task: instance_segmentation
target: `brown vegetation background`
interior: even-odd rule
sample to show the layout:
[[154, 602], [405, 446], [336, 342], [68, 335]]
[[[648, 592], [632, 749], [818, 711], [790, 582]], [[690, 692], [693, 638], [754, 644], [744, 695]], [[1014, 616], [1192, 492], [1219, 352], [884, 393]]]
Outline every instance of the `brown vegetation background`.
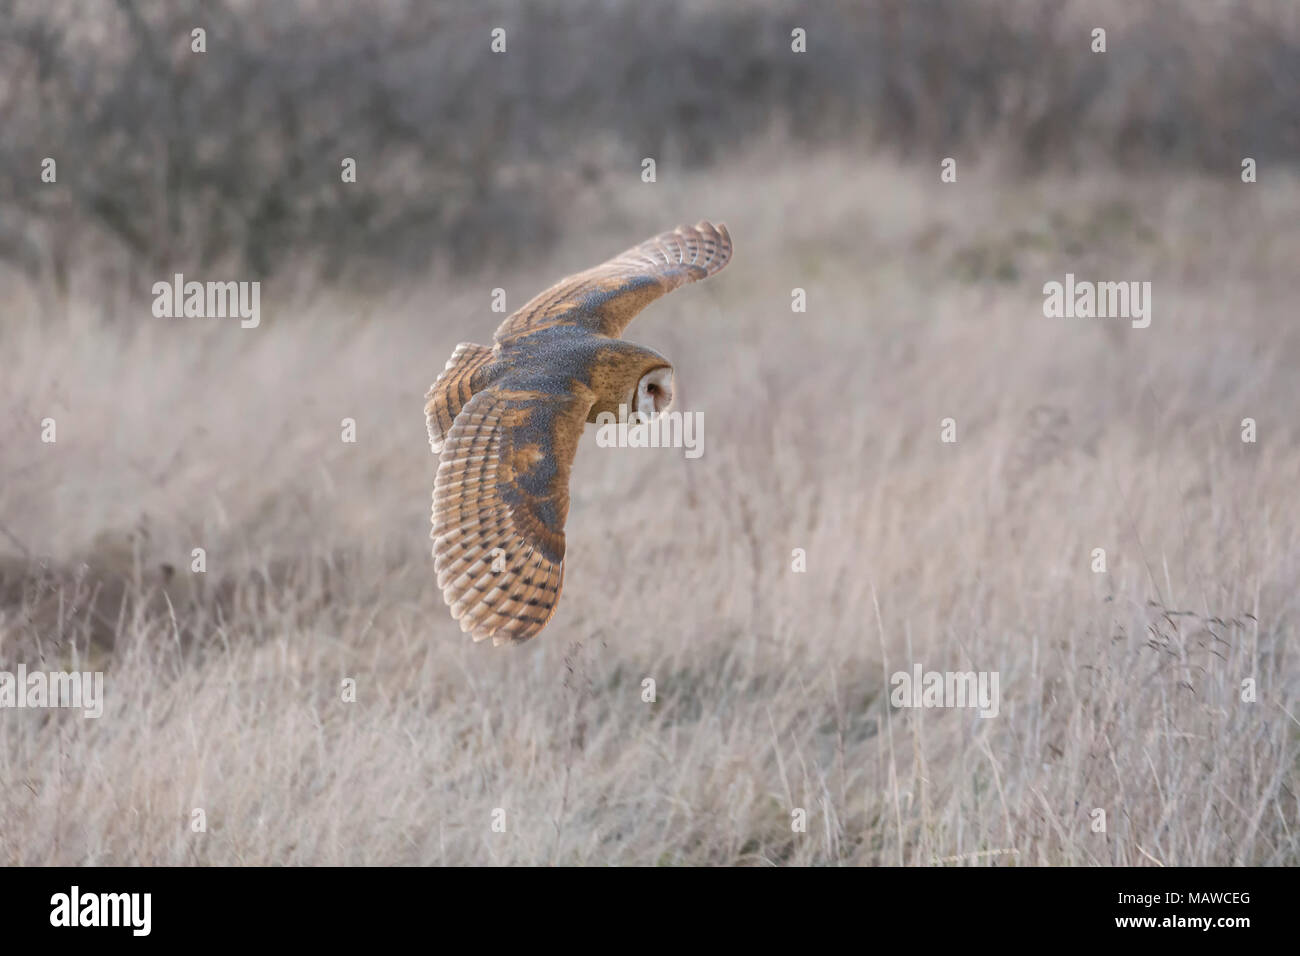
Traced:
[[[0, 862], [8, 864], [341, 863], [1090, 865], [1295, 864], [1298, 854], [1296, 631], [1300, 613], [1300, 347], [1294, 275], [1300, 251], [1300, 12], [1287, 2], [536, 3], [37, 3], [0, 1], [0, 669], [103, 669], [105, 715], [0, 709]], [[728, 222], [737, 252], [723, 275], [656, 303], [628, 332], [675, 361], [681, 408], [704, 413], [705, 454], [581, 446], [573, 475], [566, 588], [556, 620], [533, 644], [495, 651], [461, 636], [434, 587], [427, 535], [432, 473], [421, 396], [458, 341], [490, 342], [494, 287], [515, 307], [550, 282], [670, 226], [704, 217]], [[262, 323], [153, 317], [151, 285], [179, 271], [189, 278], [262, 280]], [[1001, 714], [891, 708], [888, 675], [923, 668], [1000, 672]], [[1153, 323], [1043, 317], [1043, 283], [1078, 277], [1153, 282]], [[339, 182], [341, 157], [357, 158], [358, 183]], [[188, 52], [192, 27], [206, 27], [208, 53]], [[494, 26], [507, 29], [507, 54], [487, 50]], [[808, 53], [790, 53], [792, 28], [808, 30]], [[58, 160], [57, 185], [38, 178], [44, 156]], [[1108, 53], [1090, 52], [1094, 26], [1107, 28]], [[942, 158], [957, 159], [957, 183], [939, 182]], [[658, 182], [640, 181], [642, 157], [656, 157]], [[190, 572], [192, 548], [207, 550], [207, 574]], [[938, 441], [943, 418], [957, 420], [958, 442]], [[792, 809], [808, 810], [808, 833], [791, 832]], [[1259, 182], [1241, 183], [1245, 156], [1258, 161]], [[357, 443], [340, 441], [341, 419], [356, 419]], [[808, 312], [790, 312], [794, 287], [807, 290]], [[791, 572], [792, 549], [806, 549], [808, 573]], [[39, 441], [45, 417], [57, 420], [58, 442]]]

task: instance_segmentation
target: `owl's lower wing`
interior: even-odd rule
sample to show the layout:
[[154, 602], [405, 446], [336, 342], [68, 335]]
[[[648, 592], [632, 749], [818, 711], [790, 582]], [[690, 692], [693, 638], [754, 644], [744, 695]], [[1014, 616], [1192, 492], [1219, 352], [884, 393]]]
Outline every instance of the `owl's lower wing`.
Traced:
[[691, 227], [681, 227], [646, 241], [596, 267], [566, 278], [530, 301], [502, 323], [495, 335], [495, 341], [504, 346], [543, 329], [563, 325], [578, 326], [598, 334], [617, 338], [635, 316], [651, 302], [682, 285], [716, 274], [731, 260], [732, 241], [725, 226], [702, 221]]
[[445, 436], [433, 494], [433, 551], [437, 580], [454, 618], [476, 641], [492, 637], [495, 644], [525, 641], [540, 632], [553, 616], [562, 586], [569, 473], [592, 400], [570, 394], [514, 390], [494, 386], [476, 394], [461, 410]]

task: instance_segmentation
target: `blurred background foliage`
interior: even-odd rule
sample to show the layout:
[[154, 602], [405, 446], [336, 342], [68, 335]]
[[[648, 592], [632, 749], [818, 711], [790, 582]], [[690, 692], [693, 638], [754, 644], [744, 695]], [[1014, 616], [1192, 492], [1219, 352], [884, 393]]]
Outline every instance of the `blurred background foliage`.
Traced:
[[[544, 0], [530, 3], [318, 0], [0, 0], [0, 264], [65, 285], [69, 263], [103, 250], [145, 273], [223, 268], [257, 278], [303, 263], [314, 276], [381, 281], [443, 261], [458, 269], [512, 259], [556, 237], [557, 223], [574, 199], [614, 177], [638, 177], [642, 156], [678, 169], [721, 163], [760, 140], [778, 139], [791, 154], [832, 143], [936, 164], [943, 156], [984, 157], [1018, 176], [1105, 163], [1124, 168], [1174, 167], [1234, 176], [1246, 154], [1263, 164], [1294, 164], [1300, 154], [1300, 5], [1293, 0], [1080, 0], [831, 0], [734, 4], [711, 0]], [[42, 158], [57, 160], [59, 189], [40, 183]], [[1091, 29], [1107, 29], [1105, 57], [1091, 51]], [[506, 53], [489, 52], [490, 31], [506, 29]], [[340, 181], [342, 158], [357, 160], [357, 183]], [[807, 53], [790, 52], [793, 28], [807, 30]], [[190, 52], [194, 27], [206, 29], [206, 54]]]

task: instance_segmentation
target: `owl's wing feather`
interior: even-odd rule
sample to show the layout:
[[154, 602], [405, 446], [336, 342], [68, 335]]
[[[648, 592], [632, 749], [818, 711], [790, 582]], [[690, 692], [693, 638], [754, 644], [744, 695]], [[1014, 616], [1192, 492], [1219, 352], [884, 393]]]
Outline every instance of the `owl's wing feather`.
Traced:
[[496, 644], [525, 641], [540, 632], [554, 614], [562, 586], [569, 473], [593, 397], [558, 391], [513, 390], [496, 384], [478, 393], [463, 407], [445, 436], [433, 496], [433, 551], [438, 584], [453, 615], [476, 641], [491, 637]]
[[494, 357], [493, 349], [472, 343], [460, 343], [453, 352], [444, 369], [426, 393], [425, 409], [427, 432], [432, 450], [436, 455], [441, 452], [444, 434], [452, 425], [459, 412], [472, 396], [475, 373], [489, 365]]
[[677, 287], [716, 274], [731, 260], [732, 242], [725, 225], [701, 221], [692, 227], [681, 227], [652, 238], [591, 269], [569, 276], [528, 302], [501, 324], [494, 337], [497, 344], [506, 345], [546, 328], [565, 325], [577, 326], [608, 337], [619, 337], [632, 319], [647, 305]]

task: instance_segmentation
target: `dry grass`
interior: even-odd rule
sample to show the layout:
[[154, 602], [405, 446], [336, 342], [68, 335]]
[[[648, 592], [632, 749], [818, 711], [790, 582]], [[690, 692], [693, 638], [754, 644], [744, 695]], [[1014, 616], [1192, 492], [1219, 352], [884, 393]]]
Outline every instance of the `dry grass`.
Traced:
[[[610, 187], [573, 212], [578, 227], [525, 274], [437, 277], [379, 300], [307, 296], [281, 282], [263, 287], [263, 325], [152, 318], [145, 294], [84, 288], [66, 315], [38, 322], [39, 296], [11, 286], [0, 395], [0, 514], [11, 555], [0, 570], [0, 666], [103, 666], [109, 700], [98, 722], [62, 712], [0, 711], [0, 862], [8, 864], [268, 863], [919, 864], [971, 852], [997, 864], [1281, 864], [1299, 861], [1295, 637], [1300, 616], [1300, 330], [1295, 321], [1294, 261], [1300, 246], [1300, 182], [1109, 178], [1003, 182], [963, 166], [958, 186], [940, 187], [935, 164], [898, 168], [835, 155], [767, 163], [762, 152], [721, 174]], [[458, 633], [432, 583], [426, 528], [434, 463], [425, 442], [421, 393], [458, 340], [491, 341], [490, 288], [504, 285], [514, 306], [548, 281], [671, 224], [706, 216], [729, 222], [738, 252], [726, 274], [658, 303], [629, 334], [676, 360], [682, 407], [705, 412], [706, 454], [601, 449], [588, 433], [575, 465], [565, 594], [557, 618], [536, 642], [514, 650], [472, 645]], [[1149, 330], [1106, 319], [1045, 320], [1040, 286], [1070, 271], [1083, 278], [1152, 280], [1155, 310]], [[1002, 714], [890, 709], [886, 675], [917, 663], [928, 669], [999, 671]], [[939, 443], [939, 420], [957, 418], [958, 444]], [[208, 550], [206, 578], [187, 571], [195, 546]], [[36, 440], [44, 416], [58, 420], [57, 445]], [[793, 286], [808, 289], [808, 314], [790, 314]], [[791, 833], [791, 808], [809, 810], [808, 833]], [[357, 419], [358, 443], [340, 442], [341, 418]], [[1092, 548], [1106, 548], [1109, 573], [1091, 573]], [[1258, 420], [1258, 444], [1238, 438], [1245, 416]], [[807, 549], [808, 573], [791, 573], [791, 549]], [[189, 832], [193, 807], [206, 809], [208, 833]], [[1245, 677], [1258, 681], [1258, 703], [1239, 701]], [[341, 701], [342, 678], [356, 678], [358, 702]], [[1106, 809], [1107, 833], [1091, 832], [1091, 809]], [[507, 833], [491, 832], [495, 807], [507, 810]], [[657, 703], [641, 702], [645, 677], [657, 681]], [[110, 324], [100, 314], [108, 300], [127, 310]]]

